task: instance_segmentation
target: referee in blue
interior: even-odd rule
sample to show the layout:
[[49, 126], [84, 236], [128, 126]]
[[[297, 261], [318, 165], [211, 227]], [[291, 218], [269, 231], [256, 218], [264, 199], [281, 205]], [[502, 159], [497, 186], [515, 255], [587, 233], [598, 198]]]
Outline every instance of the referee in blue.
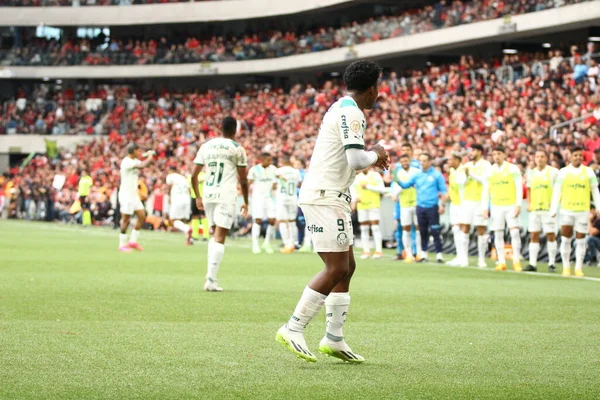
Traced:
[[430, 234], [433, 236], [437, 263], [443, 263], [442, 250], [442, 245], [440, 235], [441, 226], [440, 228], [439, 216], [445, 212], [445, 207], [447, 191], [445, 180], [441, 172], [432, 167], [432, 159], [429, 153], [424, 152], [420, 156], [421, 168], [421, 172], [412, 176], [408, 181], [402, 182], [398, 182], [401, 187], [405, 189], [415, 186], [417, 193], [417, 206], [416, 210], [418, 223], [421, 234], [422, 246], [423, 251], [427, 252]]

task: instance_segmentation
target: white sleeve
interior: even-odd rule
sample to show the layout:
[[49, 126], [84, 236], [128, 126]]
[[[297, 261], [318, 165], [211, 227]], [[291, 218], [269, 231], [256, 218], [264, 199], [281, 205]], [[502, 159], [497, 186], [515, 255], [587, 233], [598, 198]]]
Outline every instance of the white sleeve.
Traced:
[[172, 185], [173, 183], [173, 176], [172, 174], [168, 174], [166, 178], [166, 184], [168, 185]]
[[372, 151], [365, 151], [364, 149], [354, 148], [346, 148], [346, 156], [349, 164], [351, 168], [355, 170], [359, 170], [364, 169], [372, 165], [377, 161], [378, 157], [376, 153]]
[[198, 151], [196, 156], [194, 160], [194, 164], [199, 165], [203, 165], [205, 164], [204, 159], [202, 153], [202, 149], [201, 147]]
[[340, 107], [339, 117], [337, 122], [343, 146], [345, 150], [352, 149], [357, 149], [364, 150], [364, 137], [366, 125], [366, 121], [363, 113], [358, 107], [353, 106]]
[[484, 176], [481, 181], [477, 181], [483, 184], [482, 192], [481, 205], [482, 209], [487, 210], [489, 206], [489, 180], [488, 176]]
[[596, 210], [600, 210], [600, 191], [598, 185], [598, 181], [596, 176], [594, 172], [591, 168], [587, 168], [590, 183], [590, 187], [594, 204]]
[[552, 215], [557, 213], [562, 194], [562, 186], [564, 178], [564, 171], [565, 170], [561, 169], [558, 174], [555, 182], [553, 188], [553, 192], [551, 204], [550, 211]]
[[366, 187], [367, 189], [377, 193], [384, 194], [386, 191], [385, 185], [382, 177], [380, 174], [376, 174], [376, 184], [374, 185], [367, 185]]
[[250, 168], [247, 175], [247, 179], [249, 180], [253, 180], [255, 179], [254, 176], [255, 167], [254, 166]]
[[[526, 186], [527, 188], [531, 188], [532, 170], [528, 170], [526, 176]], [[555, 181], [554, 180], [554, 178], [551, 172], [551, 182]]]
[[519, 167], [513, 164], [512, 166], [515, 185], [516, 191], [516, 203], [519, 207], [520, 206], [522, 205], [523, 197], [523, 188], [522, 175], [520, 170]]

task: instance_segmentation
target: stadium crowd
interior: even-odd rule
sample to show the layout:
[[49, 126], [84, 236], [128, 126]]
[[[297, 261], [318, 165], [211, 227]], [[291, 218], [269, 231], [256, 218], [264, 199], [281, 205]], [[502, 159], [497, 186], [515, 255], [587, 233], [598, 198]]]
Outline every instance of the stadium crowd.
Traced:
[[63, 6], [68, 7], [91, 6], [104, 6], [108, 5], [121, 6], [144, 4], [161, 4], [183, 2], [215, 1], [219, 0], [0, 0], [0, 7], [30, 7]]
[[[113, 223], [119, 175], [118, 165], [124, 154], [124, 144], [134, 141], [144, 148], [157, 151], [156, 161], [143, 171], [140, 183], [140, 196], [147, 201], [147, 209], [158, 218], [151, 221], [154, 228], [160, 228], [166, 192], [165, 176], [169, 166], [174, 165], [183, 173], [189, 174], [198, 145], [219, 134], [218, 126], [223, 115], [233, 115], [239, 122], [238, 142], [247, 150], [250, 165], [257, 164], [263, 152], [269, 152], [277, 158], [289, 153], [299, 169], [310, 159], [314, 139], [324, 112], [344, 91], [336, 81], [326, 81], [321, 88], [297, 85], [286, 91], [265, 86], [251, 86], [242, 91], [231, 90], [179, 93], [146, 93], [136, 96], [130, 87], [102, 86], [92, 91], [66, 89], [57, 93], [47, 93], [48, 87], [41, 87], [24, 101], [24, 107], [20, 109], [19, 100], [8, 103], [2, 116], [2, 126], [10, 133], [18, 132], [109, 134], [77, 147], [75, 151], [60, 150], [55, 159], [40, 154], [21, 166], [15, 166], [2, 177], [0, 199], [7, 196], [12, 198], [10, 210], [4, 207], [4, 217], [76, 221], [79, 210], [76, 206], [78, 179], [87, 171], [95, 183], [89, 194], [96, 223]], [[500, 143], [507, 148], [510, 161], [518, 165], [523, 173], [532, 166], [534, 149], [543, 148], [548, 152], [551, 166], [564, 167], [571, 145], [583, 145], [585, 161], [600, 175], [600, 104], [598, 92], [598, 69], [591, 45], [571, 48], [573, 57], [563, 57], [560, 50], [551, 51], [544, 63], [518, 65], [525, 66], [519, 72], [512, 68], [504, 79], [489, 71], [489, 64], [477, 63], [470, 57], [462, 57], [459, 63], [414, 71], [407, 79], [391, 71], [381, 81], [379, 103], [374, 111], [367, 113], [366, 145], [380, 143], [390, 150], [395, 162], [400, 153], [401, 142], [410, 142], [419, 151], [427, 151], [432, 155], [438, 168], [447, 173], [447, 160], [452, 153], [464, 154], [471, 145], [478, 143], [489, 149]], [[562, 128], [551, 131], [551, 127], [575, 118], [579, 119]], [[56, 103], [44, 103], [50, 97]]]
[[435, 5], [403, 12], [398, 15], [387, 15], [349, 23], [339, 27], [322, 27], [303, 32], [268, 30], [240, 36], [218, 36], [196, 37], [192, 35], [172, 37], [160, 37], [144, 40], [133, 38], [109, 38], [103, 34], [93, 39], [75, 39], [65, 38], [61, 40], [37, 38], [21, 38], [12, 48], [0, 49], [0, 62], [10, 65], [93, 65], [164, 64], [192, 63], [206, 61], [215, 62], [272, 58], [320, 51], [370, 42], [497, 18], [507, 15], [517, 15], [591, 0], [508, 0], [496, 1], [488, 0], [467, 2], [442, 0]]

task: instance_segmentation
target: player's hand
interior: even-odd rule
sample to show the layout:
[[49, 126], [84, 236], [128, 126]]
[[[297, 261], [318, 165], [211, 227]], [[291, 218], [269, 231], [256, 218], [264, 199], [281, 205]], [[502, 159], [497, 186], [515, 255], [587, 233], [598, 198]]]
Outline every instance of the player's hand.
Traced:
[[482, 215], [483, 213], [483, 217], [484, 219], [488, 219], [489, 217], [489, 211], [488, 209], [484, 209]]
[[244, 203], [244, 204], [241, 205], [240, 210], [240, 215], [244, 218], [246, 218], [248, 214], [248, 205]]
[[196, 197], [196, 205], [199, 210], [204, 210], [204, 208], [203, 204], [202, 199], [198, 197], [197, 199]]
[[438, 210], [439, 215], [443, 215], [445, 212], [445, 205], [441, 205]]
[[518, 204], [515, 208], [514, 213], [514, 218], [519, 217], [521, 210], [521, 206], [518, 206]]
[[389, 168], [389, 163], [390, 161], [389, 156], [386, 151], [381, 145], [377, 144], [370, 149], [370, 151], [374, 151], [377, 155], [378, 157], [377, 161], [373, 164], [376, 167], [386, 170]]

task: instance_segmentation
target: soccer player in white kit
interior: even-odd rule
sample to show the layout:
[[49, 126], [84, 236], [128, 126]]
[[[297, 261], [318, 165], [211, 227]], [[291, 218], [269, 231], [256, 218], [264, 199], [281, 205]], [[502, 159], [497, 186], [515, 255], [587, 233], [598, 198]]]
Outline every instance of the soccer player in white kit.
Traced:
[[[210, 226], [213, 227], [213, 237], [208, 242], [207, 272], [204, 291], [219, 292], [223, 290], [217, 283], [217, 276], [225, 249], [224, 243], [227, 235], [233, 224], [236, 215], [237, 187], [239, 182], [244, 202], [241, 207], [240, 213], [245, 218], [247, 214], [248, 206], [247, 157], [244, 148], [234, 141], [237, 125], [237, 121], [232, 117], [225, 117], [222, 122], [222, 129], [223, 137], [212, 139], [201, 146], [194, 161], [196, 165], [191, 178], [193, 190], [196, 196], [196, 203], [199, 210], [204, 209]], [[203, 190], [203, 197], [200, 196], [198, 185], [198, 176], [204, 166], [208, 168]]]
[[293, 167], [289, 155], [284, 155], [281, 163], [281, 167], [277, 169], [276, 176], [278, 178], [276, 192], [276, 218], [278, 222], [281, 236], [285, 247], [281, 249], [281, 253], [286, 254], [293, 253], [295, 249], [292, 225], [296, 225], [297, 211], [298, 207], [297, 202], [297, 189], [302, 181], [300, 171]]
[[249, 184], [252, 185], [252, 195], [251, 214], [254, 221], [251, 232], [253, 248], [253, 253], [257, 254], [261, 252], [261, 248], [259, 244], [260, 233], [263, 220], [268, 220], [268, 224], [262, 249], [271, 254], [273, 250], [270, 244], [270, 240], [274, 237], [275, 231], [276, 214], [275, 203], [273, 192], [277, 183], [277, 168], [272, 163], [272, 156], [268, 153], [261, 154], [261, 163], [252, 167], [248, 172], [248, 176]]
[[378, 80], [382, 69], [377, 64], [367, 61], [356, 61], [345, 70], [344, 79], [348, 93], [332, 105], [324, 116], [315, 145], [310, 165], [300, 191], [299, 202], [311, 232], [314, 246], [325, 265], [324, 269], [313, 278], [305, 289], [289, 321], [277, 331], [276, 340], [284, 345], [296, 356], [310, 362], [315, 362], [316, 358], [309, 350], [303, 334], [305, 328], [324, 306], [326, 307], [326, 333], [319, 346], [321, 353], [354, 363], [364, 362], [364, 358], [354, 353], [344, 341], [343, 330], [350, 302], [349, 285], [356, 266], [352, 247], [353, 243], [349, 188], [355, 178], [356, 172], [373, 165], [386, 170], [389, 165], [389, 158], [382, 146], [376, 145], [369, 151], [364, 150], [364, 139], [366, 120], [362, 110], [374, 108], [378, 94]]
[[189, 199], [189, 195], [190, 185], [187, 179], [177, 171], [177, 167], [173, 165], [169, 167], [169, 173], [166, 178], [166, 182], [169, 187], [169, 203], [170, 201], [168, 216], [169, 221], [172, 226], [186, 235], [186, 245], [194, 245], [192, 237], [192, 229], [188, 224], [182, 221], [189, 221], [191, 214], [191, 207]]
[[483, 216], [482, 199], [483, 182], [486, 176], [488, 176], [491, 165], [488, 161], [483, 158], [483, 146], [477, 143], [472, 145], [469, 154], [472, 159], [463, 166], [467, 177], [464, 189], [464, 201], [461, 202], [461, 227], [464, 234], [463, 239], [463, 250], [464, 254], [468, 254], [470, 239], [470, 229], [474, 225], [477, 235], [478, 263], [478, 267], [483, 268], [487, 267], [485, 256], [488, 241], [487, 228], [488, 220]]
[[556, 230], [557, 232], [557, 218], [550, 216], [550, 210], [553, 188], [559, 171], [555, 168], [547, 165], [547, 155], [542, 149], [535, 152], [535, 161], [536, 167], [528, 172], [526, 184], [529, 190], [528, 203], [528, 210], [529, 214], [528, 229], [530, 233], [529, 254], [529, 264], [523, 271], [533, 272], [537, 271], [537, 259], [540, 248], [540, 234], [543, 230], [546, 235], [549, 261], [548, 266], [549, 272], [555, 272], [555, 262], [557, 251]]
[[576, 262], [574, 274], [578, 277], [583, 277], [583, 262], [586, 250], [585, 237], [588, 231], [589, 212], [591, 207], [590, 194], [593, 199], [596, 210], [600, 210], [600, 195], [597, 177], [592, 169], [582, 164], [583, 160], [583, 148], [576, 147], [571, 150], [570, 164], [560, 170], [553, 189], [550, 216], [555, 218], [560, 205], [561, 225], [561, 256], [563, 264], [563, 276], [571, 276], [570, 260], [571, 256], [573, 229], [575, 233], [575, 241], [576, 247], [575, 252]]
[[492, 153], [494, 163], [491, 168], [489, 174], [484, 181], [482, 201], [481, 206], [484, 210], [484, 217], [487, 218], [490, 214], [488, 203], [491, 207], [490, 230], [495, 232], [494, 242], [497, 254], [498, 262], [495, 268], [496, 272], [507, 270], [504, 251], [505, 247], [504, 234], [507, 225], [510, 233], [513, 256], [513, 270], [521, 273], [520, 255], [521, 243], [519, 218], [523, 194], [522, 177], [521, 172], [516, 165], [505, 161], [506, 153], [504, 146], [496, 146]]
[[[142, 154], [142, 151], [137, 144], [132, 142], [127, 147], [128, 154], [122, 161], [120, 165], [120, 185], [118, 194], [118, 198], [120, 206], [121, 220], [119, 242], [119, 251], [124, 252], [130, 252], [134, 249], [140, 251], [144, 249], [138, 244], [139, 235], [145, 221], [146, 215], [143, 204], [137, 193], [138, 185], [139, 170], [144, 168], [149, 165], [153, 158], [153, 152], [149, 152]], [[136, 224], [132, 231], [129, 243], [127, 241], [127, 229], [130, 223], [130, 219], [134, 213], [137, 217]], [[143, 155], [148, 158], [144, 161], [139, 160]]]

